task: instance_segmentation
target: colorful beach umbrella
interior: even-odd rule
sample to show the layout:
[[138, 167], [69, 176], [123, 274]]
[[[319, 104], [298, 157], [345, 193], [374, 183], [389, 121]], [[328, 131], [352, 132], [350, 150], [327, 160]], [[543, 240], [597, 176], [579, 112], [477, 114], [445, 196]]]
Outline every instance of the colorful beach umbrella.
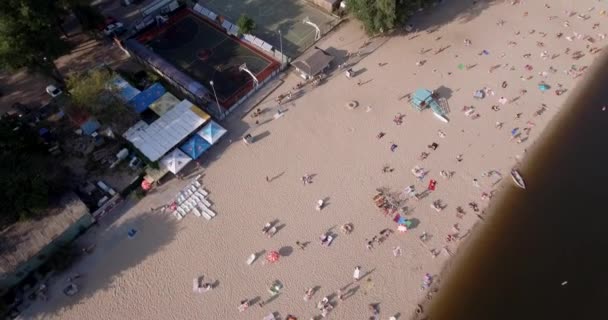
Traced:
[[214, 144], [228, 131], [214, 121], [211, 121], [203, 127], [197, 134], [207, 141], [211, 144]]
[[178, 148], [181, 150], [193, 159], [198, 159], [205, 151], [211, 147], [211, 144], [200, 136], [198, 135], [193, 135], [191, 138]]
[[274, 251], [270, 251], [266, 256], [266, 260], [271, 263], [277, 262], [279, 260], [280, 256], [280, 254], [276, 251], [272, 250]]
[[150, 182], [144, 179], [143, 181], [142, 179], [141, 186], [144, 191], [147, 191], [151, 189], [152, 185]]

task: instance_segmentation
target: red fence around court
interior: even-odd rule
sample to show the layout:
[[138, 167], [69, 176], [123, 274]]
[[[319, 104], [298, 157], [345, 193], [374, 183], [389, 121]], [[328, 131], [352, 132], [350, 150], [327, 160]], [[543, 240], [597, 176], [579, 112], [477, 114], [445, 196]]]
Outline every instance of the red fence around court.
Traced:
[[[280, 64], [262, 50], [239, 39], [228, 35], [225, 31], [216, 21], [212, 21], [207, 18], [200, 15], [189, 8], [184, 8], [176, 12], [164, 23], [160, 26], [155, 26], [144, 32], [136, 37], [137, 41], [145, 45], [148, 42], [152, 40], [160, 34], [178, 22], [191, 15], [196, 18], [226, 35], [230, 40], [235, 41], [240, 45], [249, 49], [269, 63], [267, 67], [255, 74], [260, 84], [273, 75], [275, 71], [279, 70]], [[219, 99], [221, 106], [225, 109], [230, 109], [234, 104], [253, 90], [253, 80], [250, 80], [226, 99]], [[202, 84], [206, 87], [208, 85]]]

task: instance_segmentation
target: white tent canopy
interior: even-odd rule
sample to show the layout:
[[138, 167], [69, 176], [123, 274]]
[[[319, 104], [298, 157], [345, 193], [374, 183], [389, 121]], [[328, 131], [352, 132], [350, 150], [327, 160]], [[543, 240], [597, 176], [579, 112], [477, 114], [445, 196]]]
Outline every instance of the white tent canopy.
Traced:
[[214, 121], [211, 121], [205, 125], [201, 130], [196, 133], [211, 144], [214, 144], [228, 131]]
[[184, 168], [192, 159], [182, 151], [178, 149], [174, 149], [173, 151], [168, 154], [160, 160], [160, 166], [164, 167], [172, 173], [176, 174]]
[[183, 100], [165, 113], [158, 119], [149, 125], [141, 120], [122, 135], [129, 141], [151, 161], [155, 161], [159, 159], [208, 120], [210, 116], [187, 100]]

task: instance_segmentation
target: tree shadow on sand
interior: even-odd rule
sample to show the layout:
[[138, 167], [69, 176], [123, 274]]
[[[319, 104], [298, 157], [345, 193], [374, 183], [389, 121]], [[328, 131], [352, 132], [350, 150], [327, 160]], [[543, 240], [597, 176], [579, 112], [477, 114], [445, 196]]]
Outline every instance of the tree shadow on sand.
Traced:
[[[407, 33], [408, 38], [419, 36], [419, 32], [432, 33], [436, 32], [444, 25], [452, 22], [467, 23], [479, 16], [483, 11], [496, 4], [506, 2], [505, 0], [479, 0], [475, 1], [469, 0], [454, 0], [450, 1], [443, 1], [439, 4], [427, 8], [422, 11], [415, 14], [408, 22], [412, 24], [417, 32], [411, 33]], [[405, 30], [398, 30], [396, 34], [406, 34]]]
[[[95, 250], [89, 255], [83, 257], [74, 265], [66, 271], [53, 277], [48, 281], [49, 293], [49, 300], [45, 302], [36, 302], [22, 314], [27, 318], [47, 318], [61, 313], [93, 297], [98, 291], [115, 290], [115, 280], [124, 273], [137, 266], [149, 256], [160, 250], [171, 242], [178, 231], [177, 221], [167, 214], [149, 212], [117, 222], [106, 227], [102, 226], [94, 227], [100, 229], [88, 231], [97, 234], [97, 244]], [[79, 292], [72, 296], [67, 296], [62, 292], [67, 284], [67, 277], [76, 273], [81, 274], [80, 278], [74, 281], [78, 286]], [[127, 235], [132, 228], [138, 231], [131, 238]], [[82, 237], [87, 238], [88, 233]]]

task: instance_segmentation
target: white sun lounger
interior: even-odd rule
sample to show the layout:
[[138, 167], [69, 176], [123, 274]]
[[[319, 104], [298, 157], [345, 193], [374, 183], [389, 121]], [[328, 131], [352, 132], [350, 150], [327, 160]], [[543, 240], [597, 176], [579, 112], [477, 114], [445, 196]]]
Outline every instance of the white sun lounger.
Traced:
[[176, 211], [177, 212], [178, 212], [180, 216], [184, 217], [186, 215], [186, 211], [181, 207], [178, 207]]
[[198, 188], [200, 188], [202, 186], [201, 183], [195, 180], [193, 183], [194, 186]]
[[216, 213], [209, 208], [207, 207], [203, 207], [203, 209], [206, 213], [212, 217], [215, 217], [216, 215]]
[[211, 205], [211, 204], [207, 199], [203, 198], [199, 200], [201, 201], [200, 202], [204, 203], [206, 205], [204, 206], [210, 207]]
[[212, 216], [210, 216], [203, 206], [198, 207], [201, 208], [201, 212], [202, 216], [203, 217], [207, 220], [211, 220], [212, 218]]
[[194, 278], [193, 281], [193, 292], [198, 293], [202, 292], [201, 291], [201, 289], [199, 285], [199, 281], [198, 278]]
[[193, 214], [198, 217], [201, 217], [201, 212], [195, 207], [193, 207], [192, 210]]
[[197, 191], [197, 187], [193, 186], [190, 186], [189, 190], [193, 192], [193, 193]]
[[174, 211], [173, 214], [177, 219], [178, 220], [179, 220], [183, 219], [182, 215], [178, 212], [176, 211]]
[[208, 192], [203, 188], [202, 187], [198, 189], [198, 193], [199, 192], [205, 196], [208, 196]]

